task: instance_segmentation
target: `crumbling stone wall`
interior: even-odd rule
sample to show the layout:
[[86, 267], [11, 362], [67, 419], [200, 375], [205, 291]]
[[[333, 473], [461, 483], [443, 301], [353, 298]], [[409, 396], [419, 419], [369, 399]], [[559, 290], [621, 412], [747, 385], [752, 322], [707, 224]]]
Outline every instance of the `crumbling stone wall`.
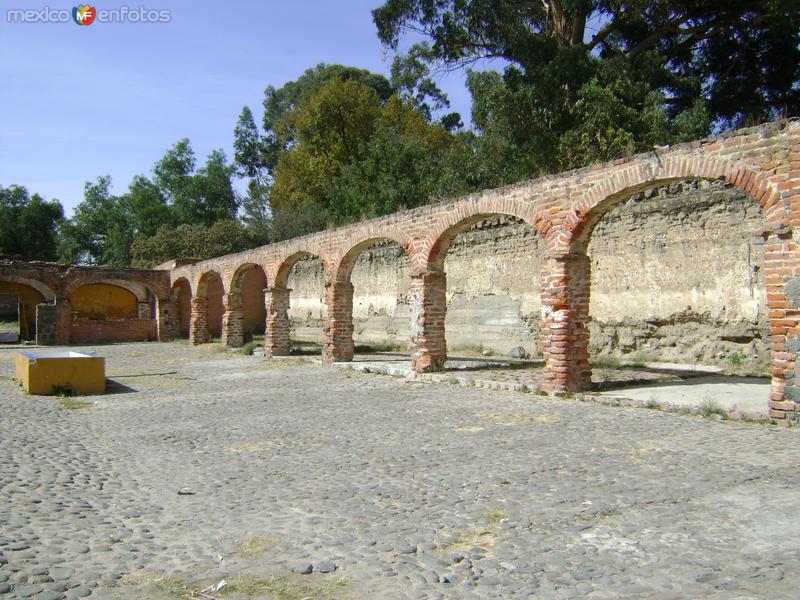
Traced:
[[[733, 361], [758, 367], [769, 361], [769, 327], [767, 317], [762, 238], [753, 235], [767, 227], [762, 208], [747, 194], [723, 182], [682, 181], [637, 194], [612, 208], [596, 225], [589, 243], [592, 271], [590, 346], [593, 356], [644, 357], [668, 361], [724, 364]], [[542, 239], [527, 224], [511, 217], [494, 217], [483, 221], [457, 236], [444, 259], [447, 276], [446, 342], [451, 350], [487, 350], [503, 354], [520, 345], [532, 356], [540, 356], [538, 342], [541, 319], [539, 273], [545, 249]], [[361, 253], [350, 276], [354, 287], [353, 315], [356, 344], [407, 346], [409, 336], [408, 286], [410, 275], [409, 257], [397, 243], [383, 242]], [[290, 275], [291, 313], [294, 339], [321, 342], [325, 316], [323, 264], [318, 258], [299, 260]]]
[[[361, 252], [376, 240], [387, 239], [399, 243], [408, 254], [412, 270], [408, 296], [411, 309], [411, 367], [418, 372], [440, 369], [447, 357], [445, 322], [448, 302], [445, 263], [447, 251], [458, 234], [491, 215], [506, 215], [523, 220], [543, 238], [546, 249], [540, 265], [541, 323], [538, 342], [545, 362], [540, 386], [544, 391], [575, 392], [585, 391], [591, 382], [589, 343], [591, 260], [587, 253], [591, 230], [610, 209], [639, 192], [683, 180], [725, 181], [749, 194], [762, 208], [768, 225], [762, 233], [772, 356], [769, 413], [776, 418], [798, 418], [800, 404], [787, 399], [785, 386], [794, 379], [796, 356], [788, 344], [800, 331], [800, 312], [786, 299], [785, 288], [792, 278], [800, 276], [800, 247], [797, 242], [800, 229], [800, 120], [782, 120], [697, 141], [658, 148], [632, 156], [589, 166], [398, 213], [172, 269], [169, 274], [171, 282], [185, 276], [194, 291], [208, 274], [220, 273], [226, 290], [224, 322], [229, 325], [241, 322], [241, 298], [234, 284], [238, 270], [249, 263], [263, 267], [268, 282], [265, 357], [280, 356], [289, 353], [289, 273], [301, 255], [319, 256], [324, 268], [326, 317], [323, 329], [323, 363], [353, 359], [353, 287], [350, 275]], [[193, 301], [191, 339], [194, 344], [208, 340], [205, 298], [197, 297]], [[239, 344], [241, 336], [222, 335], [229, 345]]]
[[769, 362], [769, 327], [763, 261], [763, 238], [754, 235], [767, 227], [763, 211], [752, 197], [728, 184], [717, 182], [686, 181], [655, 188], [643, 194], [638, 194], [612, 208], [598, 223], [589, 242], [592, 274], [590, 344], [593, 353], [621, 356], [633, 353], [673, 361], [717, 364], [729, 362], [746, 363], [754, 367]]

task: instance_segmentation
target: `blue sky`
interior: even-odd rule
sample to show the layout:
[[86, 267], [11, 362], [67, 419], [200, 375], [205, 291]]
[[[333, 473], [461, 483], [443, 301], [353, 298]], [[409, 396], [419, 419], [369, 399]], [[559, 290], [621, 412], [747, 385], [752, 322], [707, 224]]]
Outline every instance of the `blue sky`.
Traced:
[[[194, 0], [92, 3], [98, 10], [127, 6], [171, 10], [171, 22], [162, 24], [100, 23], [80, 27], [72, 23], [8, 23], [7, 8], [71, 8], [73, 4], [9, 0], [3, 4], [0, 25], [0, 108], [5, 116], [0, 135], [0, 185], [21, 184], [47, 198], [59, 198], [68, 214], [82, 198], [84, 182], [106, 174], [112, 175], [115, 193], [123, 193], [134, 174], [149, 174], [151, 166], [178, 138], [189, 137], [200, 164], [211, 149], [222, 147], [230, 158], [233, 127], [244, 103], [251, 106], [260, 124], [262, 93], [267, 84], [279, 86], [319, 62], [348, 64], [388, 74], [390, 58], [378, 41], [370, 12], [381, 0], [333, 2], [323, 0], [206, 2]], [[452, 108], [468, 118], [470, 102], [462, 74], [450, 74], [438, 82], [450, 97]]]

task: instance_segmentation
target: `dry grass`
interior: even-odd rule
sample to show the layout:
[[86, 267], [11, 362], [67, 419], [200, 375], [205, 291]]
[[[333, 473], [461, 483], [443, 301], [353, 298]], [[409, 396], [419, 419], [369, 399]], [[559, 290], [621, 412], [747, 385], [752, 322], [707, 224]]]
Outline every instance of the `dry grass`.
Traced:
[[561, 417], [557, 414], [541, 414], [537, 415], [527, 414], [507, 414], [481, 413], [477, 415], [486, 420], [492, 421], [495, 425], [510, 426], [532, 423], [552, 423], [560, 421]]
[[63, 397], [59, 399], [59, 401], [62, 407], [66, 409], [73, 410], [90, 408], [95, 405], [91, 402], [79, 400], [73, 398], [67, 397]]
[[280, 445], [272, 442], [263, 442], [259, 443], [251, 442], [242, 443], [231, 445], [224, 448], [224, 452], [235, 453], [266, 452], [280, 447]]
[[278, 538], [266, 536], [255, 536], [240, 541], [236, 546], [235, 552], [237, 556], [244, 558], [250, 557], [259, 556], [269, 549], [274, 547], [280, 542]]
[[320, 600], [333, 597], [342, 598], [339, 594], [347, 590], [351, 584], [349, 580], [342, 576], [325, 576], [317, 578], [308, 576], [301, 578], [285, 576], [251, 576], [239, 577], [231, 581], [220, 593], [224, 595], [233, 594], [241, 595], [247, 598], [273, 597], [277, 600], [296, 600], [315, 599]]
[[309, 364], [309, 361], [301, 358], [290, 358], [288, 359], [274, 359], [267, 361], [263, 363], [262, 368], [275, 368], [292, 367], [305, 366]]

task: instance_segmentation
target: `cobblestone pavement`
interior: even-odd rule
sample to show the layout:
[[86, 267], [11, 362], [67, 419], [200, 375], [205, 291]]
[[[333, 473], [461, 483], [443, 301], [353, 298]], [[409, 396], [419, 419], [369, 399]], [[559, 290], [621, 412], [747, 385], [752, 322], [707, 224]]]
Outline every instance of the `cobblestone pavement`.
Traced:
[[115, 393], [80, 400], [25, 396], [12, 380], [12, 350], [0, 352], [0, 598], [180, 598], [225, 579], [228, 585], [209, 596], [224, 598], [647, 598], [663, 600], [685, 598], [796, 598], [800, 587], [800, 438], [794, 429], [552, 399], [528, 394], [412, 382], [379, 375], [327, 369], [293, 359], [274, 362], [179, 343], [100, 346]]

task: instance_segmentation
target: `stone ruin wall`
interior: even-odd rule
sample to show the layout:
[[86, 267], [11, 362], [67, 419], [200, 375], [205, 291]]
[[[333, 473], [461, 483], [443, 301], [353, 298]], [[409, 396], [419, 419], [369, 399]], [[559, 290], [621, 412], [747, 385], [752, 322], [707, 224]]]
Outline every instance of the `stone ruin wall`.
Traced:
[[[592, 260], [591, 351], [595, 355], [713, 364], [740, 362], [756, 367], [769, 362], [766, 292], [762, 266], [763, 249], [754, 233], [766, 229], [762, 209], [749, 195], [721, 182], [685, 181], [657, 188], [633, 197], [612, 208], [595, 227], [588, 250]], [[541, 239], [524, 223], [505, 217], [494, 217], [457, 236], [445, 260], [448, 288], [447, 339], [449, 350], [489, 350], [503, 355], [521, 345], [533, 356], [541, 355], [537, 343], [540, 325], [539, 268], [544, 249]], [[397, 244], [387, 243], [362, 252], [353, 271], [355, 344], [406, 346], [409, 338], [408, 284], [409, 260]], [[320, 260], [312, 259], [298, 262], [289, 278], [294, 340], [321, 342], [324, 278]]]

